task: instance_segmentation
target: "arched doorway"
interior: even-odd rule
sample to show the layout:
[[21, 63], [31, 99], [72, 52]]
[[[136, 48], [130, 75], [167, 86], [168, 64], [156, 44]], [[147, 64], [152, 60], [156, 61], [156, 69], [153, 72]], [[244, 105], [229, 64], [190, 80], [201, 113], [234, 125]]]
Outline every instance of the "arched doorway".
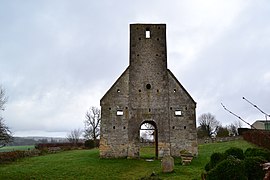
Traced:
[[145, 158], [158, 158], [158, 131], [156, 123], [152, 120], [145, 120], [147, 121], [143, 121], [140, 125], [140, 157]]

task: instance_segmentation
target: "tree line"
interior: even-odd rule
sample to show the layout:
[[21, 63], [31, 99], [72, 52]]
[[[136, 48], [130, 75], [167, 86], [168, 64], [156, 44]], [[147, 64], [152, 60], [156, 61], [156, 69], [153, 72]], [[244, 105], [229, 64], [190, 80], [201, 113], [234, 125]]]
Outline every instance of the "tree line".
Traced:
[[[100, 129], [101, 111], [99, 108], [95, 107], [91, 107], [86, 113], [84, 122], [85, 126], [84, 130], [79, 129], [75, 129], [68, 133], [67, 137], [66, 137], [68, 141], [73, 143], [77, 143], [79, 142], [82, 135], [86, 140], [90, 139], [94, 140], [94, 141], [98, 139], [100, 135]], [[5, 109], [5, 105], [6, 105], [8, 99], [5, 92], [4, 88], [0, 85], [0, 148], [5, 146], [11, 143], [14, 138], [10, 129], [5, 123], [2, 113]], [[19, 138], [15, 138], [16, 140]]]
[[205, 113], [201, 115], [200, 115], [198, 119], [199, 126], [198, 126], [197, 130], [198, 138], [211, 137], [209, 138], [214, 137], [219, 136], [217, 137], [235, 136], [239, 135], [238, 132], [238, 128], [241, 128], [242, 126], [242, 125], [241, 121], [235, 121], [232, 123], [226, 126], [222, 126], [222, 123], [216, 119], [216, 117], [210, 113]]

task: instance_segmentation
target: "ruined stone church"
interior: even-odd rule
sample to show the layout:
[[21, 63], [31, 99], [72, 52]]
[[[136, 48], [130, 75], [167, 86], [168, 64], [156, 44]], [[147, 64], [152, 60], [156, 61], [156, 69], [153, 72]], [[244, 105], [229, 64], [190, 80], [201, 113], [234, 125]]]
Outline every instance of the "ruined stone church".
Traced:
[[188, 151], [194, 155], [198, 154], [196, 126], [196, 103], [188, 92], [181, 84], [167, 67], [166, 29], [166, 24], [130, 24], [130, 42], [129, 65], [127, 68], [107, 92], [100, 101], [101, 107], [100, 157], [105, 158], [114, 158], [123, 157], [140, 158], [140, 133], [141, 126], [145, 123], [151, 124], [155, 130], [155, 147], [156, 157], [163, 157], [164, 155], [179, 156], [181, 150]]

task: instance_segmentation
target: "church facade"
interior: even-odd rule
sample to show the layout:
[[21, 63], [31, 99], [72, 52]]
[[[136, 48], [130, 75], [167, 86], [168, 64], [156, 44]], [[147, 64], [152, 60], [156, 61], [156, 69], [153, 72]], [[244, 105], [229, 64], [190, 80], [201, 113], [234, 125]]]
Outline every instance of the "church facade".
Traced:
[[100, 102], [101, 108], [100, 157], [105, 158], [116, 158], [123, 157], [140, 158], [140, 132], [141, 126], [145, 123], [151, 124], [155, 130], [155, 139], [156, 157], [163, 157], [164, 155], [179, 156], [181, 150], [188, 151], [194, 155], [198, 154], [196, 124], [196, 103], [187, 91], [167, 67], [166, 27], [166, 24], [130, 24], [130, 50], [129, 65], [127, 68], [102, 98]]

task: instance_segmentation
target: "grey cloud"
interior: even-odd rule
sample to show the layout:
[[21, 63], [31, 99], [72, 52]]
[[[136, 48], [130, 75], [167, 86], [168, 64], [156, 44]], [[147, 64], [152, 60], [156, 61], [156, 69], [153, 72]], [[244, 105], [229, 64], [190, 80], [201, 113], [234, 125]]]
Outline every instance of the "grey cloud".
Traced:
[[99, 2], [89, 1], [20, 1], [4, 2], [0, 8], [0, 83], [6, 88], [9, 98], [7, 109], [4, 114], [7, 124], [18, 134], [36, 134], [49, 132], [62, 134], [74, 128], [83, 128], [84, 113], [92, 105], [99, 106], [99, 100], [129, 64], [129, 24], [140, 22], [158, 22], [167, 23], [168, 63], [170, 68], [198, 103], [197, 115], [207, 112], [213, 113], [225, 124], [231, 122], [236, 119], [222, 109], [220, 102], [224, 102], [233, 110], [251, 121], [263, 117], [241, 99], [243, 95], [255, 102], [267, 111], [270, 85], [268, 63], [270, 41], [268, 20], [269, 14], [269, 4], [266, 0], [259, 3], [219, 1], [215, 9], [207, 2], [202, 4], [198, 1], [174, 1], [170, 2], [158, 1], [143, 1], [129, 2], [123, 1], [113, 2], [104, 0]]

